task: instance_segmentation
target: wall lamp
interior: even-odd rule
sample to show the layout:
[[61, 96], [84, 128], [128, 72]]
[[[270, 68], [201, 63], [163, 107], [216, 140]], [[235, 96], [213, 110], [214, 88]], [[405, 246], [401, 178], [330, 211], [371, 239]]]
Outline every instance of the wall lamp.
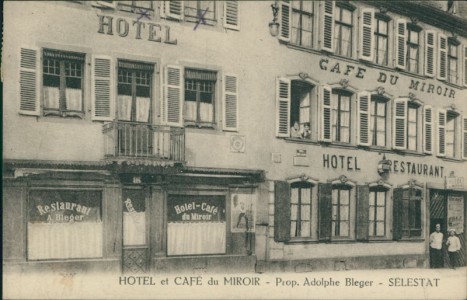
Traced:
[[273, 37], [276, 37], [278, 35], [279, 31], [279, 24], [277, 21], [277, 17], [279, 9], [279, 7], [277, 1], [277, 0], [271, 5], [271, 6], [273, 14], [273, 18], [272, 22], [269, 23], [269, 27], [270, 33]]
[[389, 160], [387, 160], [385, 154], [383, 154], [383, 159], [379, 161], [377, 166], [378, 174], [382, 177], [386, 179], [388, 178], [390, 170], [391, 170], [392, 162]]

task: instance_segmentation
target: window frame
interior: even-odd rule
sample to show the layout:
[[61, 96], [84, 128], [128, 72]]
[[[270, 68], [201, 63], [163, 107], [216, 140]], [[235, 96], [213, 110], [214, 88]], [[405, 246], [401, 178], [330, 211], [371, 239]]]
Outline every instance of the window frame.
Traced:
[[[354, 119], [354, 109], [353, 105], [355, 93], [349, 90], [344, 89], [340, 88], [333, 88], [331, 95], [331, 109], [332, 113], [331, 118], [331, 139], [332, 143], [353, 144], [352, 130]], [[341, 114], [347, 112], [349, 115], [349, 121], [348, 132], [349, 142], [341, 141], [341, 129], [346, 126], [341, 126]], [[348, 97], [348, 102], [349, 111], [341, 111], [342, 97]], [[333, 106], [337, 106], [336, 110]], [[335, 100], [338, 103], [334, 103]]]
[[[353, 58], [354, 36], [354, 14], [355, 6], [341, 2], [336, 2], [334, 16], [334, 22], [333, 26], [334, 36], [334, 54], [344, 57]], [[346, 55], [342, 53], [342, 27], [348, 28], [350, 32], [350, 43], [349, 47], [350, 54]], [[346, 23], [342, 21], [344, 9], [345, 10], [349, 11], [351, 16], [351, 23]], [[339, 34], [337, 37], [335, 33], [338, 26], [339, 30]], [[336, 12], [339, 12], [339, 18], [336, 17]]]
[[[316, 8], [313, 2], [307, 2], [311, 4], [311, 12], [303, 10], [303, 0], [290, 1], [293, 2], [300, 2], [300, 8], [295, 8], [291, 2], [290, 4], [291, 14], [290, 41], [289, 43], [296, 46], [308, 48], [314, 48], [315, 30]], [[304, 15], [311, 17], [311, 31], [305, 31], [303, 28], [303, 19]], [[302, 39], [304, 31], [311, 34], [310, 40], [312, 45], [303, 45]], [[298, 30], [299, 38], [299, 43], [293, 42], [293, 35], [294, 29]], [[299, 17], [299, 27], [295, 28], [293, 20], [296, 15], [300, 16]]]
[[[198, 0], [194, 1], [183, 1], [183, 20], [187, 22], [194, 23], [199, 23], [203, 25], [216, 26], [219, 22], [219, 20], [218, 5], [216, 5], [216, 1], [209, 1]], [[212, 2], [208, 4], [213, 5], [213, 9], [212, 11], [214, 15], [213, 19], [206, 18], [204, 15], [203, 19], [207, 23], [204, 23], [200, 22], [200, 14], [203, 15], [205, 11], [201, 8], [202, 6], [202, 2]], [[195, 3], [196, 1], [196, 16], [191, 15], [187, 13], [187, 8], [192, 9], [194, 8], [192, 7], [187, 6], [188, 3]]]
[[[387, 148], [389, 145], [388, 140], [390, 135], [389, 132], [390, 125], [389, 122], [390, 103], [390, 99], [382, 95], [372, 94], [371, 93], [370, 112], [370, 127], [369, 131], [370, 131], [371, 140], [370, 147], [380, 147]], [[384, 109], [385, 113], [384, 118], [384, 145], [378, 145], [377, 141], [375, 141], [375, 134], [377, 138], [377, 119], [376, 117], [377, 105], [374, 105], [374, 112], [371, 108], [374, 102], [379, 103], [384, 103]], [[374, 126], [373, 128], [372, 130], [372, 126]]]
[[[291, 243], [295, 242], [318, 241], [318, 219], [319, 215], [318, 210], [318, 181], [304, 176], [299, 177], [287, 180], [290, 190], [290, 197], [289, 201], [290, 209], [290, 215], [289, 219], [290, 225], [290, 239], [287, 241]], [[302, 236], [292, 235], [292, 222], [295, 221], [297, 224], [297, 220], [292, 220], [292, 205], [298, 205], [300, 208], [300, 202], [292, 203], [292, 189], [299, 188], [299, 194], [302, 187], [294, 187], [294, 185], [303, 185], [307, 188], [310, 187], [310, 201], [309, 205], [310, 209], [310, 236]], [[297, 209], [297, 216], [301, 217], [301, 209]], [[302, 218], [298, 218], [299, 220]]]
[[[457, 110], [448, 109], [446, 112], [446, 119], [444, 129], [445, 127], [445, 137], [444, 139], [445, 143], [444, 148], [445, 146], [445, 158], [451, 158], [455, 159], [457, 158], [461, 158], [461, 153], [459, 145], [460, 145], [462, 140], [460, 137], [459, 139], [461, 126], [460, 125], [461, 114]], [[448, 124], [453, 126], [453, 130], [452, 137], [453, 142], [451, 147], [452, 149], [452, 155], [449, 155], [448, 146]]]
[[[331, 241], [348, 241], [356, 239], [356, 199], [357, 201], [356, 192], [357, 187], [354, 182], [347, 180], [346, 176], [341, 176], [339, 179], [331, 181], [331, 217], [330, 224], [331, 238], [330, 236]], [[348, 222], [349, 232], [348, 236], [335, 236], [335, 230], [333, 230], [334, 217], [333, 216], [332, 208], [334, 205], [333, 200], [333, 196], [334, 190], [348, 190], [349, 194], [348, 213]]]
[[[375, 45], [374, 46], [374, 57], [373, 61], [374, 63], [379, 65], [388, 67], [389, 65], [389, 36], [390, 24], [391, 18], [386, 15], [380, 14], [382, 13], [375, 13], [375, 28], [374, 33], [373, 33], [375, 37], [374, 40]], [[385, 59], [385, 63], [382, 63], [382, 64], [378, 62], [379, 54], [379, 44], [378, 42], [380, 38], [385, 38], [386, 40]], [[379, 29], [380, 29], [380, 22], [385, 22], [386, 24], [386, 34], [381, 33]]]
[[[118, 10], [133, 13], [142, 14], [148, 11], [150, 11], [154, 13], [155, 10], [154, 1], [141, 1], [131, 0], [132, 3], [130, 4], [126, 3], [122, 3], [122, 1], [117, 1], [116, 5]], [[135, 2], [140, 2], [147, 3], [151, 6], [149, 7], [137, 6]], [[131, 1], [124, 1], [126, 2], [130, 2]]]
[[[383, 213], [384, 218], [383, 222], [384, 226], [384, 234], [380, 236], [381, 235], [372, 235], [368, 227], [368, 240], [378, 240], [387, 239], [390, 233], [390, 202], [391, 197], [390, 196], [391, 186], [386, 183], [378, 182], [376, 183], [369, 183], [369, 194], [370, 192], [369, 199], [372, 192], [373, 193], [384, 192], [385, 197], [384, 210], [384, 215]], [[378, 221], [374, 219], [374, 233], [378, 232], [377, 231], [376, 226]], [[377, 205], [373, 205], [374, 209], [375, 209], [374, 213], [375, 219], [377, 214]], [[371, 226], [370, 213], [368, 219], [368, 226]], [[370, 202], [369, 202], [368, 206], [370, 211], [373, 208]], [[377, 198], [375, 197], [374, 203], [377, 204]]]
[[[406, 53], [406, 71], [411, 73], [420, 74], [420, 48], [421, 50], [420, 36], [422, 29], [422, 28], [417, 25], [411, 23], [407, 23], [407, 38], [406, 42], [407, 46]], [[416, 57], [417, 58], [413, 59], [410, 54], [411, 53], [411, 49], [416, 49], [417, 51]], [[411, 70], [410, 66], [411, 66], [410, 62], [414, 60], [416, 61], [415, 66], [416, 66], [416, 70]], [[412, 41], [412, 32], [416, 32], [417, 34], [417, 40], [416, 42]]]
[[[40, 71], [39, 69], [40, 79], [40, 104], [42, 107], [44, 117], [45, 116], [75, 117], [83, 119], [85, 115], [86, 85], [86, 76], [88, 71], [86, 67], [87, 61], [87, 53], [74, 51], [57, 49], [49, 47], [43, 47], [40, 52], [41, 56]], [[66, 63], [79, 63], [81, 66], [80, 88], [81, 86], [81, 110], [77, 111], [77, 110], [66, 109], [66, 104], [67, 100], [66, 98], [67, 78], [70, 78], [66, 74]], [[58, 76], [58, 88], [59, 90], [58, 109], [46, 107], [45, 104], [45, 97], [44, 93], [46, 85], [45, 86], [46, 75], [53, 76]], [[59, 74], [45, 74], [46, 60], [53, 60], [58, 62], [59, 64], [58, 68]], [[57, 58], [47, 58], [45, 54], [46, 51], [50, 51], [53, 53], [68, 55], [77, 55], [82, 57], [81, 59]]]
[[[460, 42], [457, 40], [453, 38], [448, 38], [448, 44], [447, 42], [448, 47], [447, 52], [447, 79], [446, 77], [447, 82], [454, 84], [458, 84], [460, 76], [460, 70], [459, 63], [460, 59], [459, 50]], [[451, 64], [455, 65], [456, 69], [456, 72], [454, 80], [451, 80], [452, 73], [451, 72]], [[454, 53], [452, 53], [452, 47], [456, 47]], [[467, 72], [467, 69], [466, 71], [463, 72]]]

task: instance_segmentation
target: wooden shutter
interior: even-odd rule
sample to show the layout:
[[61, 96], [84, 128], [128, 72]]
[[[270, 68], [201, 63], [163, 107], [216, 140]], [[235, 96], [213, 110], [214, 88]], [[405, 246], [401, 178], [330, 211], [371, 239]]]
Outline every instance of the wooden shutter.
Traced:
[[407, 99], [396, 99], [394, 102], [394, 115], [393, 138], [393, 145], [394, 149], [402, 150], [406, 148], [407, 141], [406, 143], [407, 136], [406, 132], [407, 128]]
[[365, 8], [361, 10], [360, 22], [360, 41], [359, 58], [364, 60], [371, 61], [373, 60], [374, 40], [374, 9]]
[[321, 50], [325, 50], [330, 52], [334, 52], [334, 21], [335, 1], [326, 1], [321, 3], [322, 7], [322, 17], [323, 15], [322, 24], [322, 28], [321, 33], [322, 31], [321, 42]]
[[291, 84], [290, 79], [284, 78], [277, 78], [276, 85], [276, 135], [279, 137], [290, 137], [290, 116], [291, 88]]
[[319, 222], [319, 241], [327, 242], [331, 240], [332, 232], [332, 184], [327, 183], [325, 184], [319, 184], [319, 188], [318, 193], [319, 191], [319, 218], [318, 216]]
[[427, 30], [425, 33], [425, 75], [427, 76], [434, 77], [435, 75], [434, 64], [435, 66], [435, 32], [432, 30]]
[[27, 115], [33, 115], [37, 116], [40, 114], [39, 91], [40, 82], [39, 81], [39, 49], [35, 48], [21, 48], [20, 53], [20, 62], [19, 91], [20, 95], [19, 108], [19, 113]]
[[401, 188], [396, 188], [393, 192], [393, 239], [396, 240], [400, 240], [402, 236], [402, 205], [403, 189]]
[[113, 120], [113, 86], [114, 80], [113, 71], [113, 66], [111, 57], [98, 55], [93, 56], [92, 73], [92, 119], [100, 121], [109, 121]]
[[166, 3], [163, 5], [165, 12], [164, 11], [165, 17], [172, 18], [178, 20], [182, 20], [183, 18], [184, 5], [183, 1], [174, 1], [170, 0], [172, 1], [163, 1]]
[[288, 42], [290, 41], [291, 21], [291, 10], [289, 1], [281, 1], [280, 4], [280, 28], [279, 39]]
[[369, 234], [369, 229], [368, 225], [369, 221], [369, 186], [365, 185], [361, 185], [357, 187], [357, 206], [356, 235], [356, 239], [360, 241], [367, 241]]
[[274, 213], [274, 240], [277, 242], [284, 242], [289, 241], [291, 236], [290, 231], [290, 213], [291, 215], [290, 206], [290, 186], [288, 182], [284, 181], [275, 181], [275, 190]]
[[320, 108], [321, 116], [320, 114], [321, 119], [320, 134], [321, 140], [327, 142], [332, 142], [332, 109], [331, 105], [332, 97], [332, 90], [330, 86], [321, 86], [319, 96], [320, 94], [320, 101], [321, 110]]
[[223, 105], [224, 115], [224, 130], [229, 131], [238, 131], [238, 76], [230, 74], [226, 74], [224, 77], [224, 101]]
[[437, 129], [438, 137], [438, 151], [437, 155], [440, 156], [445, 156], [446, 154], [446, 128], [447, 114], [446, 110], [444, 110], [440, 109], [439, 111], [438, 109], [438, 131]]
[[164, 119], [167, 125], [181, 127], [183, 126], [183, 80], [182, 67], [170, 65], [165, 67], [165, 81], [164, 110], [165, 117]]
[[463, 62], [464, 60], [463, 66], [464, 64], [463, 73], [464, 71], [463, 78], [463, 82], [464, 86], [467, 86], [467, 45], [464, 45], [463, 48]]
[[424, 141], [423, 143], [424, 147], [424, 152], [428, 154], [432, 154], [433, 148], [432, 150], [433, 144], [433, 109], [431, 106], [427, 105], [424, 108], [423, 116], [424, 122], [424, 133], [423, 137]]
[[224, 28], [239, 30], [239, 14], [238, 1], [225, 1], [224, 4]]
[[463, 158], [466, 159], [467, 159], [467, 117], [463, 117], [462, 121], [463, 133], [463, 140], [462, 144], [463, 150]]
[[358, 127], [357, 125], [358, 131], [357, 130], [358, 137], [358, 141], [359, 145], [367, 146], [371, 146], [370, 127], [370, 117], [371, 97], [371, 93], [366, 91], [358, 93]]
[[438, 33], [438, 79], [442, 80], [446, 80], [447, 78], [447, 52], [448, 48], [447, 37], [443, 34], [442, 33]]
[[404, 19], [398, 19], [396, 23], [396, 67], [405, 70], [406, 66], [407, 38], [407, 28], [406, 20]]

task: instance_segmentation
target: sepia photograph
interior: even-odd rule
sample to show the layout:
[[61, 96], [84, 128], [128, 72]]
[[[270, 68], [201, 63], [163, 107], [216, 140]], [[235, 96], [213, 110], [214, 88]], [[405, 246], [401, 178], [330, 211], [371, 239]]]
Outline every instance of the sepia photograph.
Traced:
[[1, 74], [3, 88], [2, 241], [3, 299], [467, 299], [467, 1], [416, 0], [265, 1], [12, 1], [3, 1], [3, 30]]

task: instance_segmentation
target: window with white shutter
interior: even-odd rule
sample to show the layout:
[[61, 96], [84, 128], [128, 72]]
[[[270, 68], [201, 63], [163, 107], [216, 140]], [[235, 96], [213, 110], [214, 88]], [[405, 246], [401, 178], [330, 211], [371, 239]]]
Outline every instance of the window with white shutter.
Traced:
[[196, 23], [195, 28], [199, 28], [197, 26], [211, 25], [211, 26], [216, 24], [218, 19], [217, 12], [217, 5], [216, 1], [180, 1], [183, 2], [183, 10], [182, 17], [184, 14], [184, 21]]
[[353, 45], [353, 7], [346, 5], [342, 2], [338, 3], [340, 4], [335, 6], [334, 27], [334, 53], [339, 55], [348, 57], [352, 57]]
[[366, 91], [358, 93], [358, 120], [357, 118], [358, 124], [357, 126], [358, 130], [358, 141], [359, 145], [368, 146], [371, 144], [370, 137], [370, 98], [371, 96], [369, 92]]
[[423, 112], [424, 118], [424, 133], [423, 137], [424, 153], [428, 154], [432, 154], [433, 150], [433, 108], [427, 105], [423, 107], [424, 113]]
[[289, 1], [281, 1], [280, 4], [280, 28], [279, 39], [283, 41], [288, 42], [290, 41], [291, 19], [291, 14], [290, 5]]
[[372, 9], [365, 8], [361, 10], [360, 21], [360, 39], [359, 58], [364, 60], [371, 61], [373, 60], [374, 38], [373, 30], [374, 24], [374, 10]]
[[292, 1], [291, 4], [292, 8], [291, 37], [290, 42], [293, 44], [309, 48], [313, 47], [314, 23], [314, 1]]
[[388, 121], [387, 114], [389, 102], [387, 98], [379, 95], [371, 95], [370, 116], [370, 124], [369, 122], [370, 134], [369, 141], [371, 145], [385, 147], [387, 143], [387, 123]]
[[112, 59], [107, 56], [93, 55], [92, 72], [92, 119], [100, 121], [109, 121], [113, 120], [113, 105], [112, 101], [113, 97], [113, 70]]
[[19, 93], [20, 91], [19, 111], [21, 114], [38, 116], [40, 114], [39, 95], [39, 77], [38, 73], [39, 59], [39, 50], [35, 48], [21, 48], [20, 53], [20, 60]]
[[179, 66], [166, 66], [165, 71], [165, 92], [164, 99], [165, 103], [164, 108], [165, 108], [164, 115], [165, 115], [164, 119], [168, 125], [181, 127], [183, 124], [183, 79], [182, 68]]
[[420, 33], [422, 28], [410, 22], [407, 26], [407, 38], [406, 69], [407, 71], [419, 74], [420, 49]]
[[407, 112], [407, 99], [396, 99], [394, 102], [394, 116], [393, 139], [393, 148], [400, 150], [406, 149], [406, 144]]
[[438, 33], [438, 79], [442, 80], [446, 80], [447, 78], [447, 55], [448, 47], [447, 38], [444, 34]]
[[[185, 68], [184, 77], [184, 103], [183, 107], [184, 123], [186, 126], [209, 127], [214, 127], [216, 120], [216, 94], [217, 72], [208, 70]], [[231, 79], [227, 84], [232, 85]]]
[[162, 7], [161, 11], [163, 11], [163, 16], [167, 18], [173, 18], [171, 19], [181, 20], [183, 19], [184, 9], [184, 1], [163, 1]]
[[427, 76], [434, 77], [435, 73], [435, 67], [434, 69], [435, 61], [435, 32], [432, 30], [427, 30], [425, 33], [425, 75]]
[[460, 155], [458, 155], [460, 146], [459, 131], [460, 133], [460, 115], [456, 111], [448, 110], [446, 112], [445, 136], [445, 151], [446, 157], [455, 158], [460, 158]]
[[407, 28], [407, 23], [405, 19], [398, 19], [396, 23], [396, 67], [401, 69], [405, 69], [406, 67], [406, 51], [407, 33], [406, 26]]
[[239, 30], [239, 5], [238, 1], [225, 1], [224, 4], [224, 27], [230, 29]]
[[448, 57], [447, 64], [447, 78], [448, 82], [455, 84], [459, 83], [458, 82], [459, 74], [459, 70], [458, 61], [459, 63], [458, 54], [458, 50], [460, 43], [456, 39], [452, 38], [448, 38], [448, 52], [447, 59]]
[[389, 41], [389, 23], [390, 19], [388, 16], [381, 14], [375, 14], [374, 46], [374, 62], [378, 64], [386, 66], [388, 65]]
[[289, 137], [290, 135], [289, 127], [290, 121], [290, 112], [291, 90], [291, 83], [290, 79], [286, 78], [277, 78], [276, 83], [276, 135], [279, 137]]
[[325, 1], [321, 2], [322, 8], [322, 27], [321, 34], [322, 32], [321, 43], [321, 49], [331, 52], [334, 52], [334, 21], [335, 1]]
[[437, 129], [438, 135], [438, 156], [446, 156], [446, 110], [438, 110], [438, 131]]
[[332, 91], [331, 87], [327, 86], [321, 86], [319, 96], [320, 94], [320, 101], [319, 101], [321, 108], [321, 114], [320, 140], [326, 142], [332, 142], [332, 109], [331, 105], [332, 99]]
[[463, 158], [466, 159], [467, 159], [467, 117], [463, 117], [462, 121], [463, 135], [462, 150], [463, 148]]
[[224, 101], [223, 105], [224, 115], [224, 130], [231, 131], [238, 131], [238, 76], [230, 74], [226, 74], [224, 77]]

